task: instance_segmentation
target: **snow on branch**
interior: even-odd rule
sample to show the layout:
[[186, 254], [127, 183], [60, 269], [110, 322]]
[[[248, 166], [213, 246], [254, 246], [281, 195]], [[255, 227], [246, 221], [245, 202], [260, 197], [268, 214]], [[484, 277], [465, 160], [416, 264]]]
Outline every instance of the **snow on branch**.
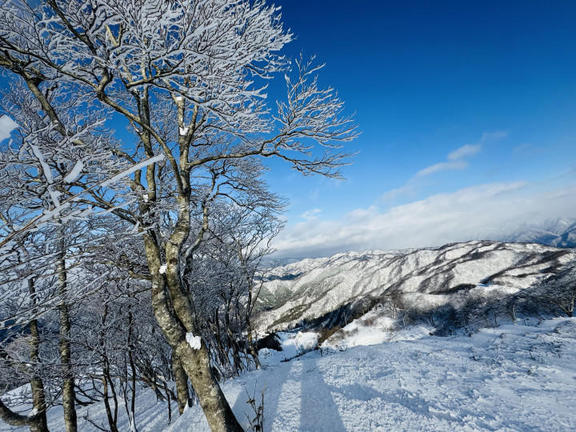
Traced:
[[109, 186], [115, 183], [133, 173], [146, 167], [150, 165], [161, 161], [165, 159], [165, 157], [162, 153], [158, 155], [153, 157], [134, 165], [128, 169], [101, 183], [100, 186], [104, 187]]

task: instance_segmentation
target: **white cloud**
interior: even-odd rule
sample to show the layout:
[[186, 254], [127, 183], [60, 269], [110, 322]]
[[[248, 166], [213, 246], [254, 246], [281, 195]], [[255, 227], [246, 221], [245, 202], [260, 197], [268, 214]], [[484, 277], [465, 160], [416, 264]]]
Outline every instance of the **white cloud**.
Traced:
[[441, 171], [454, 170], [459, 170], [467, 168], [468, 164], [466, 161], [454, 160], [452, 161], [442, 162], [427, 167], [419, 171], [416, 175], [417, 177], [425, 176], [436, 173]]
[[3, 116], [0, 116], [0, 142], [10, 137], [10, 133], [16, 128], [18, 127], [18, 124], [15, 122], [9, 117], [5, 115], [1, 115]]
[[481, 144], [472, 145], [468, 144], [461, 147], [455, 150], [448, 155], [448, 159], [453, 161], [461, 159], [467, 157], [471, 156], [477, 153], [481, 150], [482, 146]]
[[384, 201], [394, 200], [401, 196], [415, 191], [419, 180], [425, 177], [442, 171], [463, 170], [467, 168], [470, 164], [465, 159], [470, 157], [478, 153], [482, 150], [484, 144], [490, 141], [495, 141], [507, 137], [507, 132], [503, 131], [497, 131], [495, 132], [484, 132], [479, 141], [475, 144], [468, 144], [460, 147], [451, 152], [446, 156], [446, 160], [426, 167], [420, 170], [407, 181], [403, 186], [388, 191], [380, 198]]
[[421, 177], [437, 173], [437, 172], [453, 170], [461, 170], [468, 167], [468, 162], [462, 159], [472, 156], [482, 150], [482, 144], [485, 134], [483, 134], [483, 138], [481, 139], [480, 143], [472, 145], [465, 145], [453, 151], [447, 155], [447, 160], [442, 162], [437, 163], [418, 171], [414, 177]]
[[491, 141], [496, 141], [507, 137], [509, 132], [505, 131], [495, 131], [493, 132], [484, 132], [482, 135], [481, 139], [481, 143], [485, 143]]
[[278, 257], [299, 257], [327, 255], [346, 250], [389, 249], [434, 246], [456, 241], [464, 241], [474, 239], [497, 239], [513, 232], [522, 225], [541, 222], [551, 218], [573, 216], [576, 212], [576, 186], [559, 189], [549, 192], [543, 192], [534, 185], [516, 182], [481, 185], [450, 193], [434, 195], [422, 200], [394, 207], [384, 212], [375, 207], [354, 210], [339, 220], [326, 221], [318, 220], [302, 222], [284, 230], [275, 242]]
[[300, 215], [301, 218], [307, 220], [315, 220], [319, 217], [318, 216], [322, 211], [322, 210], [318, 208], [314, 208], [306, 211]]
[[385, 192], [380, 198], [382, 202], [387, 202], [394, 201], [402, 197], [408, 196], [414, 194], [417, 189], [415, 180], [417, 177], [415, 176], [402, 186], [398, 188], [392, 189]]
[[483, 133], [481, 138], [477, 144], [469, 144], [462, 146], [451, 152], [447, 156], [447, 160], [427, 167], [419, 171], [414, 177], [420, 177], [430, 175], [438, 172], [452, 170], [461, 170], [468, 167], [468, 162], [462, 160], [477, 154], [482, 150], [483, 145], [487, 142], [501, 139], [507, 136], [507, 132], [497, 132]]

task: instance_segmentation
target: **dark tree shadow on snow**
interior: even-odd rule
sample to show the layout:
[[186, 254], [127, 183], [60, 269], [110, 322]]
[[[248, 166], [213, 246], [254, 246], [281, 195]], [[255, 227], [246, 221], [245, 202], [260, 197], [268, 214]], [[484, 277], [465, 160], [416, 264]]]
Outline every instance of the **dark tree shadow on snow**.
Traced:
[[302, 361], [301, 390], [301, 403], [300, 432], [345, 432], [346, 430], [341, 418], [338, 408], [332, 396], [331, 387], [324, 380], [317, 366], [317, 362], [315, 357], [311, 357]]

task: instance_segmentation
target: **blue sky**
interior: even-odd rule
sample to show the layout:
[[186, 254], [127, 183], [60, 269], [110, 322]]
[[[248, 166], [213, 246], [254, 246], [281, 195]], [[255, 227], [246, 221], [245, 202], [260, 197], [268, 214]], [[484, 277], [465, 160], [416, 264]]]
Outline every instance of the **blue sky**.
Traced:
[[[341, 182], [319, 178], [303, 178], [275, 165], [268, 179], [273, 189], [290, 199], [286, 229], [277, 243], [283, 255], [319, 255], [353, 248], [391, 248], [433, 245], [473, 237], [497, 237], [501, 230], [558, 217], [576, 216], [576, 206], [569, 204], [576, 160], [576, 3], [567, 1], [469, 2], [456, 1], [362, 2], [281, 0], [285, 24], [297, 35], [288, 52], [312, 54], [327, 64], [320, 81], [336, 88], [356, 117], [362, 136], [348, 149], [360, 152], [343, 171], [346, 180]], [[412, 212], [409, 205], [429, 203], [429, 210], [438, 212], [435, 199], [455, 198], [465, 189], [472, 202], [447, 207], [462, 217], [431, 213], [445, 222], [431, 227], [424, 210], [421, 220], [410, 218], [418, 237], [405, 227], [402, 235], [391, 235], [398, 223], [391, 216], [401, 210]], [[498, 210], [504, 205], [494, 205], [492, 216], [472, 221], [476, 213], [500, 200], [515, 205], [505, 213]], [[547, 200], [556, 193], [560, 197], [552, 203]], [[356, 221], [356, 214], [367, 216]]]
[[557, 217], [576, 217], [576, 24], [576, 1], [398, 1], [279, 0], [285, 24], [297, 37], [287, 48], [287, 56], [312, 55], [327, 65], [320, 75], [320, 83], [335, 87], [346, 102], [348, 112], [355, 114], [361, 136], [346, 149], [358, 153], [343, 170], [344, 181], [315, 177], [303, 177], [279, 161], [269, 163], [272, 168], [267, 177], [272, 190], [290, 201], [285, 215], [286, 227], [275, 243], [279, 256], [301, 257], [323, 255], [351, 249], [384, 249], [441, 245], [447, 242], [480, 238], [498, 238], [522, 227]]

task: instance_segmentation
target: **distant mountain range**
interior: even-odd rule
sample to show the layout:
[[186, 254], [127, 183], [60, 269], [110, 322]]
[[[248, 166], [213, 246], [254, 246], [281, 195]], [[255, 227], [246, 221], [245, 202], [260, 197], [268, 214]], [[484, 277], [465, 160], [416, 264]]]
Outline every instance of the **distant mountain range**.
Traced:
[[520, 228], [514, 233], [501, 239], [505, 241], [526, 242], [540, 243], [540, 244], [562, 248], [572, 248], [576, 247], [576, 219], [554, 219], [541, 224], [536, 224], [525, 226]]
[[[441, 247], [391, 252], [342, 253], [326, 258], [307, 259], [271, 269], [266, 274], [257, 305], [256, 328], [262, 333], [300, 327], [319, 332], [324, 340], [349, 328], [357, 329], [359, 321], [364, 326], [384, 325], [391, 327], [425, 321], [440, 333], [449, 334], [455, 328], [473, 329], [493, 325], [501, 319], [514, 320], [518, 316], [563, 315], [562, 302], [570, 303], [570, 295], [576, 295], [576, 251], [537, 244], [487, 241], [472, 241], [445, 245]], [[566, 221], [515, 237], [519, 241], [538, 239], [556, 244], [566, 244], [574, 239], [574, 225]]]

